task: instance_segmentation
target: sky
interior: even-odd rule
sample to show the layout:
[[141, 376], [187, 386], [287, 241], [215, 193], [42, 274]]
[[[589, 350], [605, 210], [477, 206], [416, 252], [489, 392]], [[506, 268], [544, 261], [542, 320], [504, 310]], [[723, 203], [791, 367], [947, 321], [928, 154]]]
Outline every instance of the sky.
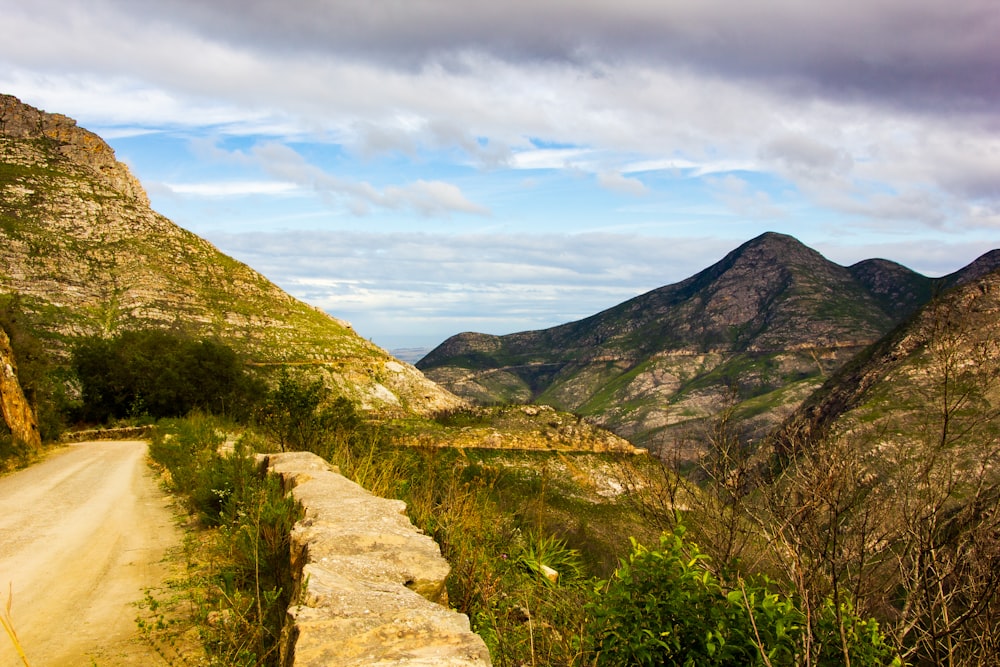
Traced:
[[508, 0], [87, 0], [0, 0], [0, 90], [38, 108], [70, 116], [108, 141], [145, 187], [156, 210], [259, 271], [295, 296], [351, 323], [358, 333], [385, 348], [432, 347], [462, 330], [502, 334], [571, 322], [696, 273], [766, 230], [790, 234], [842, 265], [880, 256], [932, 276], [950, 273], [1000, 245], [1000, 7], [996, 0]]

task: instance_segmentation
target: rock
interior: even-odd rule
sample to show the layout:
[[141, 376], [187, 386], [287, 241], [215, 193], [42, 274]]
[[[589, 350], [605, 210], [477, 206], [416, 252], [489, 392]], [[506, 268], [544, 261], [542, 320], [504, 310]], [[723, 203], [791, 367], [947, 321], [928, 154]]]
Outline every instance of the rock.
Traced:
[[17, 375], [14, 356], [7, 333], [0, 327], [0, 406], [4, 420], [10, 430], [15, 441], [35, 450], [40, 448], [41, 442], [37, 421], [33, 410], [23, 394]]

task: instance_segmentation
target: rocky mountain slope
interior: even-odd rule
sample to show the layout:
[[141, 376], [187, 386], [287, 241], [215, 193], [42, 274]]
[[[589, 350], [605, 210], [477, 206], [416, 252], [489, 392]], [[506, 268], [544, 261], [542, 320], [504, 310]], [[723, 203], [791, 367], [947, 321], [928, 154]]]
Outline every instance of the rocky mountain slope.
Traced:
[[868, 260], [847, 268], [836, 264], [789, 236], [767, 233], [742, 245], [713, 266], [681, 282], [657, 289], [583, 320], [548, 329], [498, 336], [464, 332], [447, 340], [418, 363], [419, 369], [457, 394], [478, 402], [535, 401], [583, 414], [639, 445], [656, 449], [684, 439], [683, 433], [730, 404], [749, 429], [762, 433], [788, 415], [833, 372], [928, 301], [933, 293], [1000, 265], [1000, 253], [990, 253], [962, 271], [942, 279], [931, 279], [887, 260]]
[[291, 297], [261, 275], [150, 209], [145, 191], [104, 141], [66, 117], [37, 110], [10, 96], [0, 95], [0, 298], [15, 298], [36, 331], [57, 354], [65, 354], [74, 338], [142, 327], [167, 327], [221, 339], [259, 365], [308, 365], [339, 391], [369, 409], [392, 414], [424, 414], [461, 405], [459, 399], [356, 334], [349, 325]]
[[985, 262], [978, 262], [952, 289], [945, 292], [860, 355], [848, 362], [798, 408], [774, 435], [782, 448], [789, 451], [806, 446], [829, 434], [865, 433], [876, 439], [887, 438], [904, 443], [929, 437], [945, 444], [952, 435], [967, 438], [981, 428], [996, 429], [1000, 427], [1000, 270], [982, 273]]

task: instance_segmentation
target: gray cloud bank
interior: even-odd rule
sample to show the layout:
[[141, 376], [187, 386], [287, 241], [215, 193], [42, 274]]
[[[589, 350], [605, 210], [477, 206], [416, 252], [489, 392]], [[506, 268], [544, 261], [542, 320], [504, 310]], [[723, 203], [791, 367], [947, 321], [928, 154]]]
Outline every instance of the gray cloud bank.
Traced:
[[[60, 109], [115, 123], [215, 126], [220, 132], [311, 138], [338, 143], [365, 157], [394, 152], [415, 156], [421, 150], [452, 150], [483, 170], [512, 165], [534, 139], [589, 148], [601, 159], [598, 184], [614, 191], [642, 195], [646, 188], [621, 173], [623, 159], [683, 158], [697, 163], [722, 157], [782, 175], [819, 204], [877, 220], [920, 212], [919, 220], [934, 227], [1000, 226], [1000, 116], [1000, 4], [993, 0], [874, 0], [834, 2], [789, 2], [785, 0], [671, 2], [566, 0], [358, 2], [354, 0], [298, 0], [286, 3], [258, 0], [94, 0], [85, 6], [56, 0], [0, 1], [5, 20], [0, 24], [0, 85], [28, 89]], [[396, 191], [350, 194], [356, 212], [371, 206], [404, 207], [428, 215], [455, 210], [482, 213], [484, 209], [461, 192], [428, 182]]]
[[[143, 10], [167, 24], [194, 25], [208, 38], [298, 52], [334, 52], [348, 58], [379, 61], [404, 70], [436, 64], [462, 69], [464, 53], [481, 52], [510, 63], [563, 62], [591, 68], [598, 77], [602, 66], [622, 63], [678, 66], [726, 77], [761, 79], [808, 94], [875, 99], [888, 104], [947, 112], [973, 110], [992, 112], [1000, 103], [1000, 14], [994, 0], [846, 0], [842, 2], [817, 2], [701, 0], [697, 2], [633, 0], [519, 0], [504, 3], [493, 0], [413, 0], [406, 2], [358, 2], [354, 0], [298, 0], [284, 4], [261, 0], [176, 0], [141, 3]], [[123, 10], [135, 11], [135, 0], [116, 0]]]

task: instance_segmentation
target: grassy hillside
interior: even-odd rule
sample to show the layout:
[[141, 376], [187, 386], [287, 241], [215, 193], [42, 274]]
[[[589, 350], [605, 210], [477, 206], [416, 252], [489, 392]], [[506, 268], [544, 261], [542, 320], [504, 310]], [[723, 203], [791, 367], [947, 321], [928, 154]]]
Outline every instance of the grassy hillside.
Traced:
[[65, 358], [72, 343], [83, 336], [111, 336], [125, 329], [165, 328], [224, 341], [260, 368], [291, 365], [311, 368], [339, 392], [368, 409], [393, 414], [425, 414], [458, 406], [461, 401], [358, 335], [345, 323], [291, 297], [257, 272], [222, 253], [207, 242], [151, 210], [142, 188], [99, 137], [77, 126], [71, 119], [30, 108], [9, 96], [0, 96], [0, 295], [17, 302], [23, 325], [35, 333], [56, 356]]

